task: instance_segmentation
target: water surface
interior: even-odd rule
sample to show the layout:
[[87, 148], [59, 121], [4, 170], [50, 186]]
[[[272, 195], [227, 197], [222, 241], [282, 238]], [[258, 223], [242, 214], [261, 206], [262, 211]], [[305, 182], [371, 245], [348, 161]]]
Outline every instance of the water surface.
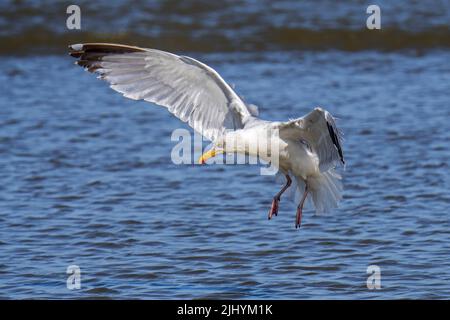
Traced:
[[[264, 54], [206, 54], [197, 56], [215, 67], [251, 101], [259, 105], [262, 116], [268, 119], [284, 119], [302, 115], [319, 104], [340, 118], [339, 124], [345, 133], [345, 150], [348, 163], [344, 176], [345, 194], [341, 207], [330, 215], [314, 216], [312, 210], [306, 211], [302, 228], [294, 229], [295, 206], [283, 200], [279, 216], [268, 222], [267, 213], [271, 198], [279, 187], [272, 177], [260, 176], [258, 166], [181, 166], [171, 163], [170, 152], [175, 143], [170, 140], [171, 131], [181, 124], [163, 109], [146, 103], [126, 100], [90, 75], [74, 67], [68, 57], [46, 56], [27, 58], [4, 57], [0, 65], [2, 88], [0, 97], [0, 165], [2, 174], [0, 210], [1, 296], [11, 298], [363, 298], [449, 298], [449, 210], [448, 144], [450, 136], [448, 100], [450, 73], [448, 52], [435, 52], [421, 56], [406, 53], [382, 54], [367, 52], [349, 55], [341, 52], [314, 53], [280, 52]], [[72, 292], [66, 288], [66, 267], [71, 264], [79, 265], [82, 271], [82, 290]], [[366, 267], [372, 264], [380, 266], [382, 273], [382, 290], [370, 292], [366, 287]]]
[[[84, 29], [73, 34], [64, 29], [65, 9], [44, 1], [8, 2], [2, 3], [0, 81], [0, 298], [72, 299], [105, 298], [123, 299], [226, 298], [261, 299], [356, 299], [425, 298], [448, 299], [450, 295], [450, 231], [449, 124], [450, 58], [448, 39], [448, 4], [437, 1], [434, 6], [416, 2], [381, 3], [386, 29], [366, 39], [364, 1], [355, 1], [338, 7], [326, 0], [310, 2], [282, 1], [269, 8], [262, 2], [243, 1], [240, 8], [225, 0], [220, 8], [208, 1], [199, 3], [130, 6], [121, 1], [92, 4], [80, 1], [84, 14]], [[344, 176], [344, 198], [340, 208], [327, 215], [315, 216], [310, 208], [305, 211], [301, 230], [294, 229], [295, 205], [282, 199], [279, 216], [268, 222], [267, 215], [272, 197], [281, 187], [273, 177], [259, 175], [259, 166], [206, 166], [173, 164], [169, 156], [175, 144], [169, 137], [174, 129], [187, 127], [161, 107], [126, 99], [90, 74], [73, 65], [73, 60], [65, 54], [67, 43], [93, 40], [114, 40], [186, 53], [212, 66], [249, 102], [258, 105], [263, 119], [282, 120], [301, 116], [319, 105], [339, 118], [338, 126], [344, 131], [347, 166]], [[81, 269], [81, 290], [66, 289], [67, 266], [78, 265]], [[367, 290], [367, 266], [379, 265], [382, 278], [381, 290]]]

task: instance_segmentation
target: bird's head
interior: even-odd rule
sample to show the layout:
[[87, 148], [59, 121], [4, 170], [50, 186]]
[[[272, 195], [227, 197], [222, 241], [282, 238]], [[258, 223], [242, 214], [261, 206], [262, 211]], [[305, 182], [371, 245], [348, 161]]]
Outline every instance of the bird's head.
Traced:
[[213, 158], [218, 155], [225, 153], [225, 141], [223, 138], [219, 137], [214, 143], [214, 145], [211, 149], [207, 151], [202, 154], [198, 161], [200, 165], [201, 164], [205, 164], [207, 160]]

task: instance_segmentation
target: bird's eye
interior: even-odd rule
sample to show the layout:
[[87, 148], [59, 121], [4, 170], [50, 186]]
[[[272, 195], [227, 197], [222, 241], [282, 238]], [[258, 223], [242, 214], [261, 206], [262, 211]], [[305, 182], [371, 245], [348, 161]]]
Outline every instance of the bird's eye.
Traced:
[[304, 145], [311, 151], [311, 147], [307, 141], [303, 139], [300, 139], [300, 143]]

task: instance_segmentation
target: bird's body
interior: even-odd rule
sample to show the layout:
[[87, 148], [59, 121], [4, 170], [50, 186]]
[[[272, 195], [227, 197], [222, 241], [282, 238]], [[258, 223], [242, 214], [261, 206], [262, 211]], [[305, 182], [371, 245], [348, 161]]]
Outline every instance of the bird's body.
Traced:
[[[220, 141], [215, 144], [219, 147], [223, 148], [225, 153], [239, 153], [259, 158], [266, 162], [270, 162], [272, 153], [271, 146], [277, 146], [279, 157], [279, 169], [284, 173], [291, 171], [304, 179], [319, 172], [320, 174], [318, 160], [314, 153], [310, 151], [307, 145], [298, 141], [293, 137], [283, 135], [282, 123], [278, 122], [258, 121], [239, 130], [229, 132], [225, 135], [224, 140], [236, 141], [234, 145], [229, 148]], [[250, 147], [258, 144], [268, 147], [261, 152], [255, 148]], [[266, 134], [269, 132], [275, 132], [282, 133], [282, 135]], [[292, 161], [296, 159], [302, 159], [302, 161]]]
[[344, 164], [341, 135], [330, 113], [320, 108], [316, 108], [304, 117], [283, 122], [266, 121], [259, 118], [257, 107], [246, 104], [220, 76], [215, 70], [194, 59], [154, 49], [147, 49], [116, 44], [92, 43], [69, 46], [70, 54], [79, 59], [76, 63], [91, 72], [96, 72], [100, 78], [108, 81], [113, 89], [132, 99], [148, 101], [166, 107], [169, 111], [192, 127], [214, 143], [214, 148], [204, 154], [200, 159], [202, 163], [219, 153], [237, 153], [257, 157], [270, 164], [275, 158], [279, 172], [286, 177], [286, 185], [274, 196], [269, 214], [269, 219], [278, 213], [278, 204], [283, 193], [290, 188], [295, 190], [297, 204], [296, 227], [300, 226], [303, 206], [309, 195], [318, 213], [326, 211], [337, 206], [342, 197], [342, 187], [339, 176], [333, 168], [339, 163]]

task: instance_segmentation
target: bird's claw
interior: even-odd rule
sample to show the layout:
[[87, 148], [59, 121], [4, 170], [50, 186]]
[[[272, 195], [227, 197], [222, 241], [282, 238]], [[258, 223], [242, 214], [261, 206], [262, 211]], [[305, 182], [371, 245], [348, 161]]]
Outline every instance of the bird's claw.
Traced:
[[275, 197], [272, 202], [271, 209], [269, 211], [268, 218], [270, 220], [274, 214], [276, 217], [278, 213], [279, 201], [281, 200]]
[[295, 229], [300, 228], [301, 224], [302, 216], [302, 209], [303, 208], [299, 207], [298, 206], [296, 216], [296, 220]]

